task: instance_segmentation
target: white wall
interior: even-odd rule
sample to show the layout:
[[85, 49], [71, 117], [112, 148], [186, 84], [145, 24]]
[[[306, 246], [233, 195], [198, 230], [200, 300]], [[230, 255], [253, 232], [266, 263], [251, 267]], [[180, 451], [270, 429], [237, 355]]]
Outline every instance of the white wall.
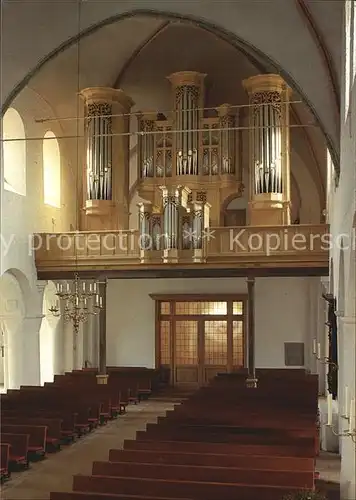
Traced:
[[[155, 360], [155, 304], [148, 294], [172, 294], [247, 293], [246, 283], [244, 278], [222, 278], [220, 279], [151, 279], [129, 280], [110, 280], [108, 284], [107, 297], [107, 364], [112, 365], [134, 365], [153, 367]], [[311, 336], [309, 305], [309, 286], [317, 286], [317, 281], [312, 278], [257, 278], [255, 287], [256, 301], [255, 313], [256, 321], [256, 367], [284, 367], [284, 342], [306, 342]]]

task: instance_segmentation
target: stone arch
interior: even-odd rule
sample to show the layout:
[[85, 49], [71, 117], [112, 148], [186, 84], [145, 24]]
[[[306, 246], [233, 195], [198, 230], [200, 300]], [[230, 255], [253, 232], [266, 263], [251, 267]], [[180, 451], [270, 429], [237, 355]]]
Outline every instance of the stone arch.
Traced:
[[[313, 102], [314, 98], [319, 99], [314, 90], [310, 89], [305, 89], [300, 77], [293, 70], [291, 66], [283, 67], [282, 55], [269, 50], [263, 51], [263, 40], [255, 40], [243, 32], [242, 27], [234, 29], [230, 23], [231, 17], [227, 19], [219, 18], [219, 12], [208, 15], [199, 9], [183, 8], [179, 5], [174, 8], [175, 12], [171, 10], [162, 10], [157, 2], [152, 1], [145, 9], [133, 6], [130, 10], [115, 8], [111, 14], [106, 10], [106, 18], [99, 14], [90, 26], [85, 26], [80, 33], [62, 39], [62, 43], [47, 53], [43, 53], [38, 61], [27, 74], [9, 93], [2, 108], [4, 113], [13, 100], [31, 79], [46, 63], [54, 58], [60, 53], [69, 48], [83, 38], [92, 34], [104, 27], [135, 16], [160, 17], [166, 21], [175, 20], [192, 23], [219, 35], [235, 45], [248, 52], [257, 60], [265, 60], [269, 72], [277, 72], [301, 95], [314, 115], [317, 122], [325, 136], [337, 166], [339, 162], [339, 155], [335, 132], [330, 126], [330, 117], [321, 118], [324, 114], [324, 110], [329, 108]], [[246, 17], [251, 16], [251, 12], [247, 12]], [[256, 26], [256, 32], [261, 32]], [[326, 77], [330, 79], [328, 71]], [[250, 23], [242, 23], [247, 26]]]
[[3, 360], [4, 380], [4, 390], [11, 388], [15, 388], [21, 386], [22, 373], [23, 324], [26, 312], [26, 308], [25, 293], [18, 278], [26, 279], [19, 270], [11, 270], [3, 274], [0, 278], [0, 326], [2, 331], [4, 356]]

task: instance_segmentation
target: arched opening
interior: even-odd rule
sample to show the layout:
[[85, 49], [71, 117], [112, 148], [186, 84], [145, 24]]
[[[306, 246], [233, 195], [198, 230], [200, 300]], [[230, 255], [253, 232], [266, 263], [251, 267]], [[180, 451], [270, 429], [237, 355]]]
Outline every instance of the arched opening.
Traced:
[[45, 204], [56, 208], [60, 208], [61, 178], [61, 161], [59, 145], [55, 135], [52, 131], [47, 131], [43, 140], [43, 177], [44, 199]]
[[9, 108], [6, 112], [3, 118], [3, 154], [4, 176], [4, 189], [15, 193], [24, 196], [26, 195], [26, 139], [24, 123], [20, 115], [17, 110], [13, 108]]
[[0, 316], [1, 352], [2, 384], [1, 391], [5, 392], [9, 389], [16, 388], [21, 385], [22, 375], [23, 346], [22, 337], [22, 327], [25, 314], [25, 305], [23, 293], [20, 284], [14, 275], [9, 272], [5, 272], [0, 278]]
[[226, 200], [223, 204], [221, 212], [221, 223], [226, 227], [231, 227], [246, 226], [247, 222], [247, 199], [244, 197], [242, 197], [238, 194], [236, 194]]

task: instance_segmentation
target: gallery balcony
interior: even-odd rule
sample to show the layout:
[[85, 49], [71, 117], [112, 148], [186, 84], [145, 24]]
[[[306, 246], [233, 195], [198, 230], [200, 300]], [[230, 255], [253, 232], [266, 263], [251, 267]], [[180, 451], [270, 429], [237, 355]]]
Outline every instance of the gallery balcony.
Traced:
[[162, 239], [154, 241], [143, 239], [138, 230], [85, 232], [43, 233], [34, 235], [34, 250], [39, 279], [64, 279], [76, 272], [84, 276], [92, 276], [96, 274], [104, 274], [111, 278], [118, 277], [231, 276], [245, 276], [251, 274], [258, 276], [320, 276], [328, 274], [330, 241], [328, 224], [311, 225], [224, 227], [212, 227], [204, 231], [200, 242], [194, 241], [194, 235], [187, 234], [182, 244], [182, 237], [176, 242], [179, 249], [163, 250], [165, 243]]

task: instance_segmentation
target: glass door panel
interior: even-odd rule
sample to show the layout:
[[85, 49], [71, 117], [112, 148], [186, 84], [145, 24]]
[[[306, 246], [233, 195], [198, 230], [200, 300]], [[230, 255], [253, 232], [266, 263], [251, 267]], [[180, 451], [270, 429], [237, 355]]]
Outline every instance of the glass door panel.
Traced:
[[175, 354], [175, 382], [179, 384], [199, 384], [199, 379], [198, 375], [199, 371], [198, 336], [198, 321], [194, 320], [175, 320], [175, 344], [174, 348]]
[[227, 320], [204, 320], [204, 371], [205, 375], [204, 377], [206, 382], [215, 376], [219, 372], [223, 372], [227, 370], [228, 362], [228, 324]]

